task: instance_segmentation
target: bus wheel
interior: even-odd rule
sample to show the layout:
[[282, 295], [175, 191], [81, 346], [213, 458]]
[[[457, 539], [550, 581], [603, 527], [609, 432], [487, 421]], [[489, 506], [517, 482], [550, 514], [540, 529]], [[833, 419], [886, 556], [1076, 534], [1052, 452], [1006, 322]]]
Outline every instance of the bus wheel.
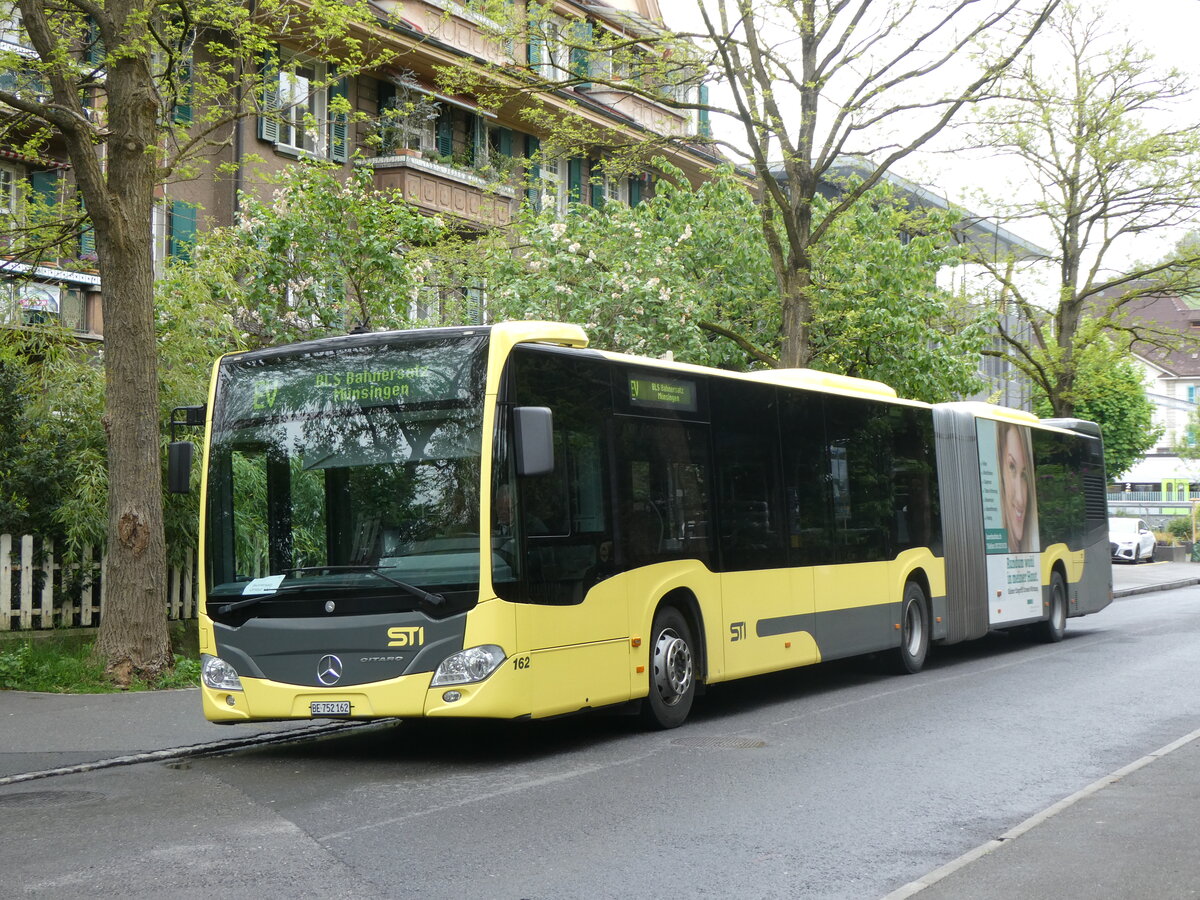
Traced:
[[690, 711], [695, 694], [696, 684], [695, 660], [690, 629], [683, 615], [675, 607], [664, 607], [655, 616], [650, 647], [650, 688], [647, 700], [643, 707], [643, 716], [650, 726], [661, 729], [674, 728], [683, 723]]
[[1065, 583], [1061, 574], [1056, 571], [1052, 573], [1049, 602], [1050, 606], [1049, 615], [1047, 619], [1032, 626], [1037, 639], [1047, 643], [1054, 643], [1062, 640], [1065, 632], [1067, 613], [1067, 593]]
[[894, 661], [896, 670], [902, 674], [914, 674], [920, 672], [925, 662], [929, 647], [930, 635], [930, 628], [928, 606], [924, 591], [918, 583], [910, 581], [906, 584], [902, 603], [901, 626], [901, 642], [895, 653]]

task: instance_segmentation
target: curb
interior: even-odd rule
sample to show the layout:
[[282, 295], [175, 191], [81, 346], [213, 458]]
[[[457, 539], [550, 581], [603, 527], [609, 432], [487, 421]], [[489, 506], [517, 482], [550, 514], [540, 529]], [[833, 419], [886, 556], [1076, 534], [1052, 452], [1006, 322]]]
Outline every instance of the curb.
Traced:
[[1200, 584], [1200, 577], [1195, 577], [1172, 582], [1125, 588], [1113, 591], [1114, 600], [1134, 595], [1173, 590]]
[[317, 725], [286, 731], [139, 753], [33, 772], [0, 777], [0, 787], [56, 776], [85, 773], [104, 769], [150, 762], [193, 758], [232, 752], [238, 750], [324, 737], [348, 731], [368, 729], [394, 723], [390, 718], [365, 722], [345, 722]]

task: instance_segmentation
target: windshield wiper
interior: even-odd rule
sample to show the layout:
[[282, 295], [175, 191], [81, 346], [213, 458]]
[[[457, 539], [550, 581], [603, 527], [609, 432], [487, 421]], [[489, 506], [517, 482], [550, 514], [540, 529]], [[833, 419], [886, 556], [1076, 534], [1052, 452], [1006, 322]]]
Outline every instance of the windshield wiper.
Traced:
[[216, 608], [217, 613], [223, 615], [233, 611], [254, 605], [266, 599], [270, 599], [283, 595], [302, 593], [322, 586], [316, 585], [295, 585], [281, 590], [279, 589], [250, 596], [234, 602], [224, 604]]
[[296, 568], [285, 570], [286, 574], [313, 572], [365, 572], [376, 576], [387, 582], [400, 588], [415, 597], [435, 607], [442, 606], [446, 601], [442, 594], [428, 592], [420, 588], [404, 582], [384, 573], [383, 567], [368, 565], [345, 565], [343, 566], [313, 566]]
[[[285, 570], [285, 574], [324, 572], [363, 572], [372, 574], [401, 589], [420, 600], [434, 607], [439, 607], [445, 604], [445, 597], [440, 594], [428, 592], [387, 575], [378, 566], [362, 565], [348, 565], [346, 566], [313, 566], [296, 568]], [[321, 584], [295, 584], [284, 588], [258, 594], [218, 606], [216, 612], [222, 615], [258, 604], [264, 600], [271, 599], [286, 595], [321, 589], [328, 589], [331, 585]]]

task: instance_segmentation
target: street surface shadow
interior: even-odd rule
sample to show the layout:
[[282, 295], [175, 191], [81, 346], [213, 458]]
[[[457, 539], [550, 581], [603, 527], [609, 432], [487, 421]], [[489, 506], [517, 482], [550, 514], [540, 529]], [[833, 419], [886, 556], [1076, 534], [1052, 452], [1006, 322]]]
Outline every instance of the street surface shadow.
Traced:
[[[356, 765], [410, 763], [434, 764], [467, 769], [533, 761], [603, 744], [651, 737], [663, 733], [647, 730], [632, 704], [617, 708], [593, 710], [553, 719], [512, 721], [439, 719], [385, 720], [375, 726], [282, 744], [236, 751], [235, 756], [247, 760], [352, 762]], [[894, 674], [887, 656], [881, 654], [841, 660], [714, 685], [696, 699], [688, 724], [715, 724], [743, 713], [802, 698], [897, 679], [919, 677]], [[931, 649], [924, 672], [937, 672], [1050, 648], [1021, 633], [994, 632], [980, 639]], [[1090, 629], [1068, 629], [1063, 643], [1087, 638]]]

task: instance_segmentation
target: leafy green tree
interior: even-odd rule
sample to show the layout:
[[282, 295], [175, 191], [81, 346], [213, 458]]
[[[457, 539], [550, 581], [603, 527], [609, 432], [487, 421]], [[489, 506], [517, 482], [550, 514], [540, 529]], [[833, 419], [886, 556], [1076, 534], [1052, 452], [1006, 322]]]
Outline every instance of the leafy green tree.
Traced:
[[[989, 95], [998, 77], [1016, 60], [1061, 0], [1014, 0], [985, 4], [969, 0], [704, 0], [695, 4], [696, 29], [680, 32], [636, 28], [633, 36], [560, 20], [551, 4], [531, 3], [507, 13], [500, 3], [487, 4], [488, 13], [502, 22], [501, 36], [531, 49], [526, 60], [503, 63], [502, 72], [445, 67], [438, 75], [447, 89], [473, 89], [497, 107], [517, 93], [523, 96], [553, 95], [556, 105], [528, 103], [524, 114], [535, 128], [547, 134], [538, 158], [568, 155], [600, 156], [607, 173], [630, 171], [652, 153], [655, 139], [642, 133], [618, 136], [589, 127], [584, 106], [574, 106], [582, 115], [562, 114], [564, 88], [579, 86], [615, 91], [705, 118], [722, 115], [738, 133], [728, 141], [706, 138], [750, 171], [759, 203], [742, 225], [760, 231], [775, 283], [772, 300], [780, 338], [775, 348], [757, 347], [759, 360], [773, 358], [786, 367], [817, 365], [818, 255], [839, 221], [900, 162], [937, 137], [970, 105]], [[851, 155], [867, 165], [865, 177], [823, 207], [820, 193]], [[657, 143], [694, 144], [695, 134], [664, 135]], [[706, 89], [719, 81], [728, 87], [729, 100], [720, 102]], [[753, 346], [757, 333], [739, 335]]]
[[[242, 218], [236, 225], [211, 229], [199, 236], [187, 262], [173, 265], [158, 288], [161, 295], [196, 312], [208, 335], [233, 336], [237, 346], [254, 347], [345, 333], [356, 327], [370, 330], [468, 322], [474, 313], [463, 294], [444, 290], [440, 264], [443, 257], [462, 258], [461, 239], [439, 219], [421, 214], [396, 190], [375, 189], [370, 169], [360, 168], [343, 181], [334, 168], [315, 163], [298, 165], [282, 172], [270, 199], [241, 196]], [[209, 345], [208, 359], [232, 348]], [[201, 335], [195, 335], [198, 350], [204, 350]]]
[[[561, 221], [550, 211], [528, 212], [506, 240], [488, 245], [489, 312], [496, 318], [556, 318], [585, 323], [598, 346], [652, 356], [670, 353], [679, 360], [734, 368], [779, 366], [782, 343], [776, 283], [762, 231], [745, 226], [756, 214], [755, 202], [733, 171], [725, 171], [694, 189], [682, 178], [661, 181], [656, 196], [632, 208], [608, 204], [602, 211], [579, 207]], [[953, 216], [945, 213], [912, 213], [883, 186], [865, 194], [835, 225], [814, 260], [814, 368], [885, 381], [907, 396], [939, 401], [978, 389], [975, 364], [986, 332], [981, 322], [966, 323], [952, 308], [951, 298], [935, 286], [938, 269], [960, 257], [952, 234]], [[818, 196], [817, 211], [827, 212], [834, 202]]]
[[994, 351], [1026, 375], [1059, 417], [1078, 414], [1075, 404], [1086, 388], [1075, 383], [1085, 376], [1090, 346], [1103, 331], [1135, 335], [1145, 328], [1124, 313], [1132, 302], [1161, 293], [1186, 293], [1200, 287], [1200, 246], [1185, 242], [1168, 259], [1129, 266], [1115, 260], [1134, 240], [1165, 233], [1200, 214], [1200, 129], [1188, 117], [1186, 103], [1194, 94], [1180, 71], [1157, 71], [1152, 56], [1122, 34], [1113, 34], [1103, 10], [1065, 2], [1039, 39], [1038, 52], [1008, 72], [980, 125], [983, 143], [1018, 162], [1033, 191], [1018, 190], [992, 204], [1004, 222], [1039, 222], [1053, 228], [1054, 240], [1046, 276], [1054, 282], [1048, 292], [1012, 261], [977, 258], [996, 278], [995, 304], [1016, 311], [1027, 329], [1000, 329], [1004, 347]]
[[[1110, 339], [1098, 335], [1077, 357], [1077, 370], [1069, 400], [1075, 417], [1093, 421], [1100, 425], [1104, 442], [1107, 478], [1117, 481], [1155, 445], [1163, 431], [1154, 422], [1154, 404], [1147, 398], [1141, 371], [1135, 360]], [[1042, 417], [1057, 416], [1049, 397], [1043, 392], [1035, 398], [1035, 412]]]
[[77, 233], [84, 220], [94, 241], [105, 292], [104, 429], [107, 445], [106, 607], [95, 648], [117, 680], [127, 682], [134, 674], [153, 678], [171, 663], [165, 611], [166, 582], [151, 222], [156, 190], [167, 180], [193, 177], [227, 146], [232, 121], [256, 113], [266, 85], [278, 88], [278, 72], [254, 62], [268, 57], [279, 35], [292, 36], [308, 53], [340, 64], [343, 75], [360, 63], [362, 42], [352, 33], [354, 21], [369, 17], [363, 6], [337, 0], [306, 2], [302, 24], [291, 0], [258, 0], [252, 5], [213, 0], [184, 0], [170, 5], [144, 0], [15, 0], [31, 53], [0, 53], [0, 104], [10, 111], [0, 122], [5, 143], [37, 156], [52, 143], [69, 159], [72, 187], [63, 211], [76, 221], [64, 231]]

